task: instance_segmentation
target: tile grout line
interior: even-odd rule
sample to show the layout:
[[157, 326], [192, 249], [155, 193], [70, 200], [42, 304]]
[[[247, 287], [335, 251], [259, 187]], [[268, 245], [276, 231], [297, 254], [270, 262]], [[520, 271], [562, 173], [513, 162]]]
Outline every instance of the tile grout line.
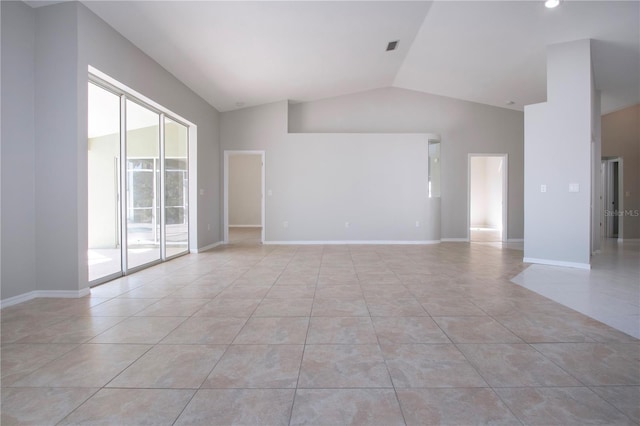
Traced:
[[[314, 294], [311, 309], [309, 313], [309, 319], [307, 325], [307, 330], [305, 336], [305, 340], [303, 346], [302, 354], [300, 360], [300, 364], [298, 369], [298, 373], [293, 393], [293, 397], [290, 410], [289, 409], [288, 424], [290, 426], [293, 419], [293, 412], [295, 405], [296, 399], [298, 395], [300, 376], [302, 372], [304, 358], [307, 346], [307, 342], [310, 328], [311, 328], [311, 321], [314, 307], [315, 303], [315, 299], [317, 290], [317, 283], [320, 275], [322, 260], [323, 255], [324, 257], [324, 246], [322, 246], [322, 253], [321, 257], [320, 266], [316, 275], [316, 282], [314, 290]], [[296, 253], [299, 251], [298, 249]]]

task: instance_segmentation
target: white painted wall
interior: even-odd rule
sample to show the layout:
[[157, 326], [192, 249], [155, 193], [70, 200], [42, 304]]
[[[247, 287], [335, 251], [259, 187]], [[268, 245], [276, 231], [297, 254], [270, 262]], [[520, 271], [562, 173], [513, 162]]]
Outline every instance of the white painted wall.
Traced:
[[240, 154], [229, 156], [229, 226], [262, 226], [262, 156], [258, 155]]
[[[549, 46], [547, 52], [547, 74], [548, 102], [525, 107], [525, 232], [524, 255], [527, 261], [583, 267], [589, 267], [591, 251], [591, 146], [593, 127], [593, 109], [594, 96], [592, 82], [590, 39]], [[568, 192], [571, 183], [579, 184], [579, 192]], [[542, 193], [540, 187], [545, 184], [548, 192]]]
[[508, 154], [510, 166], [508, 172], [508, 239], [519, 239], [523, 238], [523, 180], [524, 176], [523, 143], [523, 116], [521, 112], [402, 89], [387, 88], [313, 102], [291, 105], [288, 125], [291, 132], [349, 133], [354, 132], [393, 133], [410, 133], [433, 132], [441, 135], [442, 223], [442, 238], [467, 238], [468, 202], [467, 185], [468, 153], [499, 154]]
[[[2, 140], [15, 138], [15, 160], [23, 160], [24, 167], [5, 167], [9, 158], [3, 141], [2, 218], [2, 300], [36, 291], [64, 292], [57, 294], [78, 295], [87, 291], [87, 114], [87, 88], [88, 66], [91, 65], [178, 114], [198, 126], [198, 144], [191, 157], [198, 156], [198, 163], [191, 162], [197, 171], [197, 185], [204, 195], [190, 199], [190, 206], [197, 210], [197, 232], [195, 236], [197, 247], [203, 247], [221, 240], [218, 121], [218, 112], [80, 3], [69, 2], [32, 9], [20, 3], [2, 2]], [[7, 182], [23, 182], [22, 195], [12, 188], [5, 192]], [[20, 212], [5, 209], [8, 204], [14, 204]], [[7, 247], [15, 247], [19, 250], [12, 254]], [[16, 267], [4, 268], [10, 260]], [[34, 118], [30, 118], [29, 111], [35, 108]], [[5, 124], [16, 118], [15, 125]], [[5, 180], [9, 172], [12, 179]]]
[[489, 200], [487, 219], [486, 221], [491, 228], [502, 228], [502, 197], [503, 185], [502, 176], [503, 158], [495, 157], [488, 157], [486, 162], [487, 188], [487, 192]]
[[502, 227], [502, 166], [503, 158], [497, 157], [471, 156], [470, 161], [471, 161], [470, 192], [470, 201], [471, 205], [470, 214], [470, 227], [477, 227], [498, 229]]
[[34, 110], [35, 38], [35, 16], [31, 8], [21, 2], [9, 2], [1, 1], [0, 5], [1, 11], [1, 110], [1, 188], [0, 192], [2, 208], [1, 225], [1, 265], [0, 272], [2, 284], [0, 298], [5, 299], [36, 289], [35, 265], [35, 122]]

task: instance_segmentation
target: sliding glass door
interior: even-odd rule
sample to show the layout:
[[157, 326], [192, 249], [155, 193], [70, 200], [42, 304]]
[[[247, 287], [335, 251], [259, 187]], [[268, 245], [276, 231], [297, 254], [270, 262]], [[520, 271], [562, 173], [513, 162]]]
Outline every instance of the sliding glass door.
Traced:
[[122, 274], [120, 203], [119, 204], [120, 184], [120, 96], [90, 83], [88, 89], [88, 256], [88, 269], [90, 282]]
[[160, 115], [134, 102], [126, 99], [126, 222], [127, 244], [127, 266], [129, 270], [161, 259], [160, 220]]
[[89, 282], [93, 285], [188, 252], [188, 173], [189, 169], [188, 142], [188, 127], [154, 108], [125, 94], [89, 82], [89, 139], [88, 143], [89, 217]]
[[166, 257], [171, 257], [186, 252], [188, 248], [188, 133], [187, 127], [168, 118], [165, 118], [164, 138], [165, 142], [164, 183], [165, 193], [164, 191], [165, 209], [164, 220]]

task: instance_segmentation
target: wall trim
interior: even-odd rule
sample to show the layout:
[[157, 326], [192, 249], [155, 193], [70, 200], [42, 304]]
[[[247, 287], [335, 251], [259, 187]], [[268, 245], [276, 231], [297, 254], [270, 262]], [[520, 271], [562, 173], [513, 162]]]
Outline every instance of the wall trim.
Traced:
[[224, 242], [222, 241], [218, 241], [218, 242], [210, 244], [206, 246], [193, 250], [191, 250], [191, 253], [201, 253], [209, 250], [224, 244]]
[[250, 225], [228, 225], [229, 228], [259, 228], [263, 226], [259, 224], [257, 224], [253, 225], [249, 224]]
[[80, 298], [90, 294], [90, 289], [87, 287], [77, 291], [69, 290], [39, 290], [33, 291], [12, 297], [6, 299], [0, 300], [0, 309], [11, 306], [31, 300], [35, 298]]
[[265, 241], [264, 245], [425, 245], [440, 244], [439, 240], [383, 240], [337, 240], [321, 241], [305, 240], [303, 241]]
[[581, 269], [591, 269], [591, 265], [588, 263], [571, 262], [561, 261], [546, 259], [532, 258], [524, 257], [523, 260], [524, 263], [528, 263], [541, 264], [545, 265], [567, 267]]
[[510, 238], [505, 241], [508, 243], [513, 243], [524, 242], [524, 238]]
[[12, 297], [6, 299], [0, 300], [0, 309], [22, 303], [32, 299], [36, 297], [35, 295], [35, 291], [30, 292], [19, 295]]
[[442, 237], [441, 242], [469, 242], [469, 239], [467, 238], [443, 238]]

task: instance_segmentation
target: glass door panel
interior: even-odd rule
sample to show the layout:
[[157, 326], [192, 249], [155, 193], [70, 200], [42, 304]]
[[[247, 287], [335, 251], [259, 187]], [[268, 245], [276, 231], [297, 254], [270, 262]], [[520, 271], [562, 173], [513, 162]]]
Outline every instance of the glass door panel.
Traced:
[[93, 80], [88, 83], [88, 267], [90, 284], [95, 285], [175, 256], [188, 253], [189, 219], [188, 195], [189, 180], [188, 127], [168, 118], [140, 101], [130, 99], [127, 94], [105, 83]]
[[160, 210], [160, 115], [134, 102], [126, 100], [126, 221], [127, 243], [127, 268], [132, 269], [161, 259]]
[[188, 248], [188, 127], [165, 117], [165, 157], [164, 182], [165, 188], [164, 192], [165, 200], [165, 224], [166, 258], [186, 252]]
[[90, 82], [88, 88], [88, 253], [88, 274], [89, 282], [94, 284], [122, 274], [121, 253], [121, 236], [119, 195], [120, 181], [120, 97]]

